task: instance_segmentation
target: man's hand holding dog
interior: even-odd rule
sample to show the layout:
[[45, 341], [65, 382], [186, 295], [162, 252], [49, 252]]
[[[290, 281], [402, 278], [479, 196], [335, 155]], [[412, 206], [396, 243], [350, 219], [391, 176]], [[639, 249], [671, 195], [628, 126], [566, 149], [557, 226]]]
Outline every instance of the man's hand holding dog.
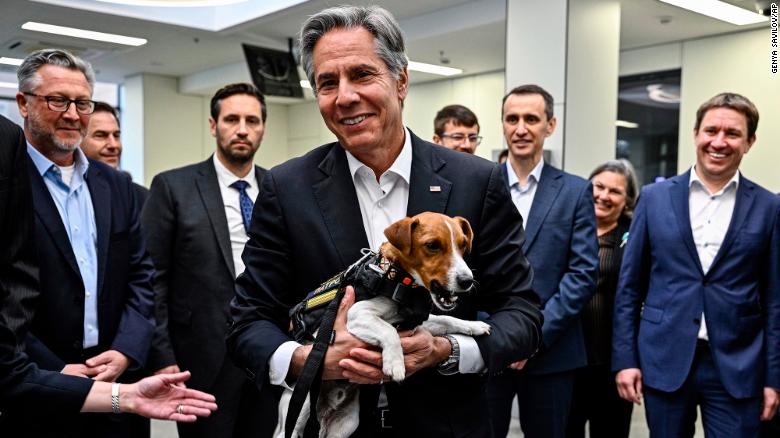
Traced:
[[[428, 330], [419, 327], [412, 331], [400, 332], [401, 344], [404, 354], [404, 361], [407, 377], [422, 369], [432, 367], [444, 361], [451, 354], [451, 344], [446, 338], [433, 336]], [[355, 348], [350, 353], [350, 357], [355, 360], [346, 359], [342, 361], [345, 369], [344, 373], [353, 383], [372, 384], [380, 383], [384, 380], [389, 380], [382, 374], [382, 355], [380, 351], [362, 348]]]
[[[346, 328], [347, 314], [349, 309], [355, 302], [354, 290], [352, 286], [348, 286], [339, 307], [334, 325], [335, 337], [334, 342], [329, 347], [325, 356], [323, 367], [322, 380], [352, 379], [353, 374], [348, 372], [349, 368], [342, 365], [346, 361], [354, 362], [349, 359], [350, 351], [357, 348], [362, 349], [369, 349], [373, 347], [358, 339], [349, 333]], [[288, 375], [296, 380], [300, 373], [312, 348], [312, 344], [299, 347], [294, 351]], [[381, 369], [369, 364], [352, 364], [368, 375], [382, 374]], [[372, 381], [355, 380], [356, 383], [376, 383], [377, 378]]]

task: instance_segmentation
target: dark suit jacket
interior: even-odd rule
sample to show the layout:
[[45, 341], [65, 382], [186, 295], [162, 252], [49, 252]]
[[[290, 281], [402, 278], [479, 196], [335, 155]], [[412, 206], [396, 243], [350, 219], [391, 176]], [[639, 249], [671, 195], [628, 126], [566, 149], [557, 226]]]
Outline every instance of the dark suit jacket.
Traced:
[[[90, 160], [86, 178], [94, 208], [97, 233], [98, 276], [97, 280], [99, 335], [97, 349], [101, 351], [112, 349], [122, 352], [132, 361], [131, 367], [135, 368], [145, 363], [154, 329], [152, 279], [154, 272], [141, 232], [133, 187], [127, 176], [98, 161]], [[28, 340], [27, 353], [42, 368], [60, 371], [67, 363], [82, 363], [86, 358], [83, 353], [83, 314], [84, 287], [74, 255], [62, 221], [45, 183], [33, 164], [29, 163], [35, 211], [36, 239], [39, 259], [47, 261], [41, 272], [41, 298]]]
[[[206, 390], [210, 388], [227, 357], [224, 340], [229, 319], [229, 303], [234, 294], [235, 271], [226, 216], [213, 159], [209, 158], [204, 162], [161, 173], [154, 178], [149, 199], [143, 214], [144, 229], [148, 237], [148, 246], [156, 267], [157, 328], [150, 359], [150, 369], [157, 369], [174, 364], [192, 372], [192, 378], [188, 384], [194, 388]], [[266, 170], [255, 165], [256, 176], [259, 184]]]
[[703, 272], [695, 246], [689, 218], [689, 171], [666, 181], [648, 186], [642, 190], [629, 233], [616, 299], [613, 342], [613, 369], [641, 368], [644, 385], [663, 391], [674, 391], [680, 387], [688, 375], [693, 362], [702, 311], [705, 315], [711, 353], [724, 386], [734, 398], [760, 397], [764, 385], [780, 389], [780, 198], [741, 176], [732, 218], [720, 249], [706, 275]]
[[[237, 279], [236, 296], [230, 305], [234, 324], [228, 336], [228, 348], [237, 364], [247, 368], [260, 388], [268, 381], [268, 360], [282, 343], [290, 340], [288, 310], [323, 281], [360, 258], [360, 249], [368, 246], [353, 181], [349, 173], [345, 152], [337, 142], [318, 148], [302, 157], [291, 160], [269, 171], [265, 178], [254, 210], [250, 238], [242, 255], [248, 269]], [[481, 309], [493, 315], [486, 321], [492, 326], [491, 335], [475, 338], [489, 373], [501, 372], [513, 361], [529, 357], [538, 345], [541, 321], [537, 297], [531, 289], [531, 270], [522, 252], [523, 235], [520, 217], [514, 208], [497, 166], [480, 158], [432, 145], [412, 135], [413, 156], [407, 214], [411, 216], [427, 210], [469, 219], [474, 231], [473, 250], [466, 260], [475, 271], [480, 285], [478, 293], [459, 300], [453, 316], [474, 320]], [[489, 434], [484, 375], [440, 376], [433, 368], [413, 374], [400, 385], [387, 385], [390, 404], [393, 410], [394, 433], [407, 436], [484, 436]], [[376, 401], [363, 398], [362, 415], [376, 408]], [[369, 421], [363, 417], [358, 433]]]
[[[525, 227], [526, 239], [522, 248], [534, 270], [533, 289], [540, 295], [543, 305], [544, 323], [542, 331], [543, 348], [526, 366], [526, 371], [533, 374], [545, 374], [575, 369], [587, 365], [587, 357], [579, 314], [589, 301], [595, 291], [598, 272], [598, 244], [592, 186], [588, 181], [544, 164]], [[506, 179], [507, 166], [501, 166]]]
[[11, 404], [20, 408], [77, 413], [92, 385], [91, 380], [62, 375], [57, 372], [42, 371], [29, 362], [26, 355], [18, 351], [18, 337], [22, 337], [25, 326], [34, 313], [34, 300], [38, 295], [38, 277], [35, 249], [32, 240], [33, 216], [27, 165], [26, 145], [22, 129], [0, 115], [0, 231], [0, 288], [0, 383], [0, 410]]

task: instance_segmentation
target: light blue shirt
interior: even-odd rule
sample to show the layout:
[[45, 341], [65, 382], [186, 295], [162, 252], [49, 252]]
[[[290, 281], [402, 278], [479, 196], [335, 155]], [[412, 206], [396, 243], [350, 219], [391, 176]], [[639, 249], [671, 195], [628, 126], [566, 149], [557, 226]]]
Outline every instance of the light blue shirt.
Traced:
[[97, 346], [99, 337], [97, 311], [97, 272], [98, 268], [97, 247], [97, 234], [95, 216], [90, 193], [85, 178], [89, 164], [87, 159], [78, 147], [74, 152], [74, 171], [68, 185], [64, 182], [62, 169], [35, 149], [28, 142], [27, 147], [28, 154], [45, 183], [60, 215], [78, 265], [84, 287], [84, 299], [83, 348]]
[[508, 183], [512, 200], [523, 219], [523, 224], [526, 228], [528, 224], [528, 218], [535, 194], [541, 175], [544, 164], [544, 159], [541, 159], [528, 176], [526, 185], [522, 186], [508, 159], [505, 163], [507, 169]]

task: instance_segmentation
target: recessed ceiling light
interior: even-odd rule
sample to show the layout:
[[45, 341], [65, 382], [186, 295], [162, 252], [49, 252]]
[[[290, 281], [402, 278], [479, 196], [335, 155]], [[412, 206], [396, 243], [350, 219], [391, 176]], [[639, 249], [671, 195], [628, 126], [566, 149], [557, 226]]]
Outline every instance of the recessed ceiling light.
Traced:
[[408, 63], [408, 69], [414, 71], [439, 75], [446, 76], [450, 76], [457, 75], [463, 73], [463, 69], [442, 66], [438, 65], [424, 63], [412, 61], [410, 60]]
[[739, 7], [719, 0], [659, 0], [659, 1], [679, 7], [723, 21], [738, 25], [744, 25], [760, 23], [768, 20], [768, 17], [759, 14]]
[[133, 46], [140, 46], [147, 43], [146, 39], [86, 30], [76, 28], [33, 22], [27, 22], [22, 25], [22, 29], [86, 39], [108, 42], [118, 44]]
[[633, 129], [640, 127], [638, 123], [621, 120], [617, 120], [614, 124], [618, 127]]
[[23, 59], [7, 57], [0, 57], [0, 64], [5, 64], [10, 65], [19, 66], [23, 63]]
[[100, 2], [119, 4], [133, 6], [156, 7], [201, 7], [222, 6], [245, 2], [248, 0], [96, 0]]

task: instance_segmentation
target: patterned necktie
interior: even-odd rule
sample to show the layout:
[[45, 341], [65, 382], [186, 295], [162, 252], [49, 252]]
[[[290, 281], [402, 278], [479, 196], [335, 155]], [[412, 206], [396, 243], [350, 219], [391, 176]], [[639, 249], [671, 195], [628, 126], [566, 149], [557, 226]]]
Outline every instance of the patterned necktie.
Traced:
[[247, 181], [239, 180], [230, 185], [230, 187], [237, 189], [239, 192], [240, 207], [245, 231], [248, 233], [251, 221], [253, 206], [254, 205], [246, 190], [249, 184]]

